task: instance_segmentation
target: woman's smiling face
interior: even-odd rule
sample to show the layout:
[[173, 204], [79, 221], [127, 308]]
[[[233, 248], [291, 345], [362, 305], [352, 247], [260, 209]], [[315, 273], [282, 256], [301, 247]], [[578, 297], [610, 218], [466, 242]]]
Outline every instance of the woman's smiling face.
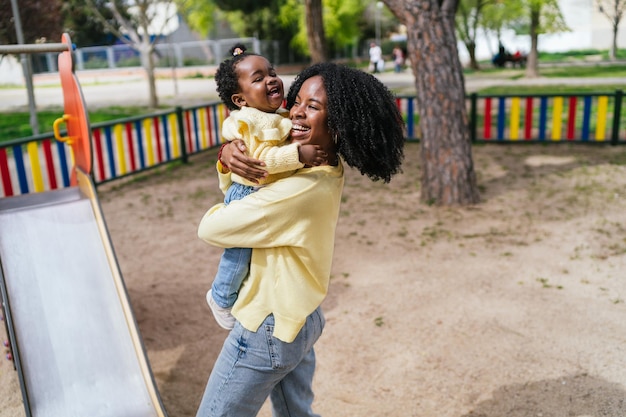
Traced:
[[323, 80], [321, 76], [314, 76], [304, 81], [290, 110], [290, 117], [293, 124], [291, 134], [292, 140], [304, 144], [312, 144], [321, 146], [325, 150], [334, 150], [334, 146], [331, 133], [328, 124], [328, 106], [327, 93]]

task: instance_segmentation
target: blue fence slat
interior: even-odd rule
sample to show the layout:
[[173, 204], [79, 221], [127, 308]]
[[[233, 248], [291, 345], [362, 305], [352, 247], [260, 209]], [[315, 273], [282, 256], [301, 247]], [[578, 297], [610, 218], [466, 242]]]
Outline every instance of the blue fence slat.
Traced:
[[29, 192], [25, 166], [23, 158], [22, 145], [17, 145], [13, 147], [14, 155], [20, 191], [22, 194], [26, 194]]
[[110, 178], [115, 178], [117, 175], [115, 164], [115, 155], [113, 145], [112, 130], [110, 125], [104, 128], [105, 134], [105, 141], [107, 149], [108, 157], [108, 161], [110, 173]]
[[415, 138], [414, 125], [414, 101], [412, 98], [408, 98], [407, 101], [407, 129], [408, 137], [413, 138]]
[[499, 97], [498, 113], [497, 124], [497, 140], [504, 140], [504, 135], [506, 116], [506, 97]]
[[57, 151], [59, 159], [60, 170], [63, 183], [64, 187], [70, 187], [70, 178], [69, 171], [70, 173], [70, 168], [67, 162], [67, 158], [66, 153], [67, 148], [64, 143], [60, 142], [61, 141], [56, 141]]
[[539, 132], [538, 139], [543, 142], [546, 138], [547, 118], [547, 97], [543, 96], [545, 97], [541, 97], [540, 101], [539, 124]]
[[138, 120], [134, 123], [136, 135], [136, 140], [139, 157], [139, 161], [141, 169], [145, 169], [146, 165], [145, 149], [143, 137], [142, 120]]
[[584, 96], [583, 113], [583, 117], [581, 129], [581, 141], [589, 141], [590, 122], [591, 114], [592, 100], [592, 96]]
[[220, 125], [219, 127], [218, 107], [219, 106], [215, 106], [213, 110], [213, 123], [215, 131], [216, 144], [222, 143], [222, 139], [219, 133]]
[[170, 140], [170, 132], [168, 127], [169, 127], [166, 114], [161, 117], [163, 131], [164, 143], [165, 152], [166, 156], [165, 160], [168, 161], [172, 160], [170, 145], [171, 145]]
[[[201, 149], [200, 140], [200, 130], [198, 118], [198, 109], [194, 109], [192, 113], [193, 119], [194, 130], [196, 151], [200, 150]], [[189, 152], [190, 152], [194, 151], [190, 149]]]

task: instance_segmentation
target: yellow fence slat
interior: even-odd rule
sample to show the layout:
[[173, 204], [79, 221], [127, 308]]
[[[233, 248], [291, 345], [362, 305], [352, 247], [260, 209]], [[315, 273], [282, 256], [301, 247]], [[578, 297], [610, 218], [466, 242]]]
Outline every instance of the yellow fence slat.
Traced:
[[181, 152], [180, 147], [178, 131], [177, 120], [177, 116], [174, 112], [168, 116], [168, 122], [170, 129], [172, 141], [172, 157], [175, 158], [179, 157]]
[[597, 116], [595, 138], [598, 141], [605, 141], [606, 124], [607, 114], [608, 100], [608, 96], [599, 96], [598, 99], [598, 103]]
[[127, 173], [127, 167], [124, 149], [123, 136], [123, 124], [116, 124], [113, 128], [113, 134], [116, 145], [117, 154], [117, 158], [119, 165], [119, 172], [121, 176]]
[[511, 105], [510, 128], [510, 139], [515, 140], [519, 139], [520, 112], [520, 97], [513, 97], [511, 101]]
[[563, 97], [554, 97], [553, 104], [552, 127], [552, 137], [551, 135], [552, 140], [557, 141], [561, 139], [562, 123], [563, 101]]
[[39, 155], [39, 150], [38, 143], [33, 141], [27, 144], [27, 151], [29, 158], [34, 188], [36, 192], [40, 192], [44, 191], [44, 187], [43, 178], [41, 170], [41, 165]]
[[143, 120], [143, 127], [144, 135], [146, 143], [146, 147], [147, 161], [149, 166], [155, 165], [155, 158], [152, 133], [152, 119], [147, 118]]

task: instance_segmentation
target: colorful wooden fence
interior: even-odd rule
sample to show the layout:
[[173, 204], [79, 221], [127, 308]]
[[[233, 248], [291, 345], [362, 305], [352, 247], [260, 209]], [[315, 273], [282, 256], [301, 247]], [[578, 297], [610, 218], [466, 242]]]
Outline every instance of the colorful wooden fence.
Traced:
[[626, 136], [619, 127], [625, 125], [621, 111], [623, 96], [621, 90], [613, 94], [598, 94], [551, 96], [546, 95], [540, 96], [521, 95], [515, 96], [481, 97], [477, 95], [470, 96], [471, 108], [480, 116], [472, 118], [472, 134], [474, 140], [491, 141], [546, 141], [589, 142], [617, 144], [626, 140]]
[[[620, 127], [626, 125], [626, 115], [621, 111], [623, 98], [622, 90], [609, 94], [532, 95], [515, 95], [487, 96], [473, 94], [468, 97], [468, 109], [471, 141], [488, 143], [543, 142], [553, 143], [562, 142], [583, 143], [626, 144], [626, 131]], [[185, 161], [188, 155], [213, 147], [221, 143], [221, 125], [228, 112], [223, 104], [215, 102], [196, 107], [180, 108], [171, 111], [92, 125], [93, 171], [94, 181], [98, 184], [177, 160]], [[50, 133], [29, 138], [0, 143], [0, 197], [4, 197], [69, 187], [69, 175], [72, 164], [68, 146], [54, 140]], [[396, 103], [405, 117], [408, 139], [419, 139], [419, 119], [415, 96], [399, 96]]]
[[[216, 146], [221, 142], [221, 125], [228, 113], [226, 107], [220, 103], [213, 103], [202, 106], [185, 108], [178, 108], [172, 112], [165, 112], [92, 125], [93, 176], [97, 185], [105, 182], [177, 160], [186, 160], [188, 155]], [[55, 140], [52, 132], [34, 137], [0, 143], [0, 197], [5, 197], [68, 187], [70, 183], [70, 172], [72, 165], [72, 156], [68, 146]]]

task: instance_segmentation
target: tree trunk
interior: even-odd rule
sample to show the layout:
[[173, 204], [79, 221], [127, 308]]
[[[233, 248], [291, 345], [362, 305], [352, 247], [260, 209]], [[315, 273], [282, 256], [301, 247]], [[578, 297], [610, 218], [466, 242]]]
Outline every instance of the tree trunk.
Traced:
[[467, 48], [470, 59], [470, 63], [469, 65], [471, 69], [476, 70], [480, 70], [480, 67], [476, 58], [476, 45], [474, 41], [470, 41], [469, 43], [466, 43], [466, 48]]
[[536, 7], [531, 7], [530, 14], [530, 28], [531, 48], [527, 59], [526, 74], [525, 72], [526, 77], [533, 78], [539, 76], [538, 67], [538, 31], [540, 12], [540, 7], [538, 6]]
[[140, 48], [140, 54], [142, 65], [146, 73], [149, 87], [149, 107], [155, 109], [158, 107], [158, 98], [156, 88], [156, 80], [154, 72], [154, 61], [153, 57], [154, 51], [154, 47], [149, 40], [143, 39]]
[[456, 43], [454, 12], [457, 8], [450, 6], [451, 2], [446, 1], [448, 9], [439, 6], [440, 0], [425, 0], [402, 3], [400, 13], [404, 13], [408, 36], [408, 50], [412, 69], [416, 80], [417, 104], [420, 116], [422, 177], [421, 200], [426, 203], [446, 206], [475, 204], [479, 202], [479, 196], [473, 164], [466, 106], [463, 74]]
[[616, 17], [616, 21], [613, 24], [613, 30], [612, 45], [609, 52], [609, 59], [614, 62], [617, 58], [617, 40], [618, 36], [619, 22]]
[[322, 0], [305, 0], [306, 20], [307, 35], [309, 48], [311, 55], [312, 64], [313, 63], [323, 62], [327, 60], [327, 48], [323, 23], [323, 11]]

